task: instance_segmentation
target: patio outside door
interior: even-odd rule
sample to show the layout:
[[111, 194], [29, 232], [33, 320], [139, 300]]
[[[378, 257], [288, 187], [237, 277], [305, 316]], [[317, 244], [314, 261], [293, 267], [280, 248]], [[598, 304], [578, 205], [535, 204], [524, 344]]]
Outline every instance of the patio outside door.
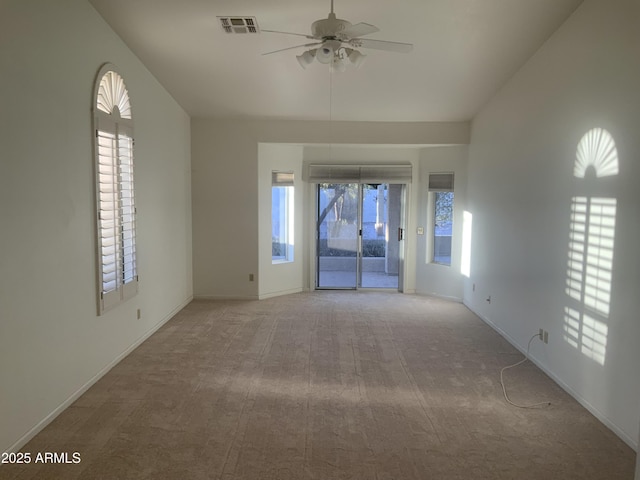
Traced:
[[327, 289], [387, 288], [396, 290], [401, 289], [402, 268], [404, 184], [348, 184], [324, 183], [318, 184], [317, 215], [316, 289]]

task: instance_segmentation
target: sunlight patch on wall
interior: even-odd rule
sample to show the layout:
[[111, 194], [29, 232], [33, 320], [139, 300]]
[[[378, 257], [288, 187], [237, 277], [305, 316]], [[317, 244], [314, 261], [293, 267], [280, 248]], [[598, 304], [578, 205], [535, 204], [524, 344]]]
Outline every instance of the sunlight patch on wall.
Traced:
[[461, 257], [461, 274], [469, 278], [470, 276], [471, 252], [472, 223], [472, 215], [469, 211], [464, 211], [463, 214], [462, 248]]
[[583, 137], [578, 146], [575, 165], [574, 163], [574, 176], [577, 178], [584, 178], [588, 168], [592, 166], [595, 170], [597, 178], [616, 175], [618, 174], [618, 157], [616, 147], [613, 138], [609, 132], [600, 128], [596, 128], [591, 130]]
[[582, 288], [584, 275], [585, 255], [586, 226], [587, 216], [587, 197], [573, 197], [571, 207], [571, 214], [570, 235], [566, 293], [574, 299], [580, 301], [582, 297]]
[[573, 197], [571, 211], [571, 220], [566, 292], [571, 298], [583, 302], [585, 306], [603, 315], [609, 314], [614, 246], [616, 206], [616, 199], [601, 198]]
[[[564, 311], [564, 338], [566, 342], [603, 366], [605, 362], [612, 286], [614, 247], [617, 202], [615, 198], [592, 197], [586, 196], [573, 196], [571, 203], [570, 231], [565, 292], [568, 297], [568, 303]], [[618, 157], [614, 141], [609, 133], [601, 129], [593, 129], [585, 135], [578, 146], [574, 171], [576, 178], [584, 178], [592, 168], [597, 178], [618, 174]]]
[[605, 322], [583, 313], [575, 309], [565, 307], [564, 328], [564, 332], [565, 341], [580, 351], [586, 356], [596, 361], [603, 366], [605, 362], [608, 328]]
[[616, 206], [616, 200], [609, 198], [593, 198], [590, 203], [585, 280], [584, 305], [603, 315], [608, 316], [610, 307], [615, 228]]

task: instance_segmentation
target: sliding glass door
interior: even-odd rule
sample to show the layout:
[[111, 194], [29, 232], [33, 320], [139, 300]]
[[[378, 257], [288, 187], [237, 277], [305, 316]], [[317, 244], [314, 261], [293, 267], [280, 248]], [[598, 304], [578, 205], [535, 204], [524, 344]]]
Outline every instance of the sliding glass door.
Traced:
[[364, 288], [387, 288], [398, 289], [399, 271], [399, 265], [401, 241], [399, 236], [402, 232], [401, 218], [403, 185], [393, 184], [363, 184], [362, 189], [362, 214], [361, 261], [360, 286]]
[[358, 286], [359, 216], [359, 184], [328, 184], [318, 184], [317, 247], [317, 288], [354, 289]]
[[399, 282], [402, 264], [404, 185], [398, 184], [347, 184], [323, 183], [318, 185], [317, 195], [317, 217], [316, 288], [323, 289], [388, 288], [397, 290], [402, 287]]

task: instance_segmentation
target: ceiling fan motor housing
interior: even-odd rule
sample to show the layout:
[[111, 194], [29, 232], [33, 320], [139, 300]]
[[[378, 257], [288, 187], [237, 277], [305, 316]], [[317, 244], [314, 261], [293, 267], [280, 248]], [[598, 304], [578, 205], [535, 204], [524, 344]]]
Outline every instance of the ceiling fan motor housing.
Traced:
[[312, 37], [320, 39], [335, 38], [342, 39], [340, 35], [343, 31], [352, 25], [351, 22], [342, 19], [338, 19], [334, 13], [330, 13], [327, 19], [323, 19], [313, 22], [311, 27]]

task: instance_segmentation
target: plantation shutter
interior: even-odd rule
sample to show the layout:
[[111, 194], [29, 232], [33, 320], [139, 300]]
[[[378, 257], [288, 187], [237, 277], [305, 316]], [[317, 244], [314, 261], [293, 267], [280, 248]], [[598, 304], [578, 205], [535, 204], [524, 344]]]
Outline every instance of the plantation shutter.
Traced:
[[101, 292], [103, 296], [116, 291], [118, 284], [118, 266], [119, 238], [118, 234], [119, 226], [117, 173], [116, 154], [116, 138], [114, 133], [99, 130], [96, 132], [98, 145], [98, 190], [99, 196], [98, 219], [99, 223], [100, 261], [102, 277], [101, 282]]
[[137, 280], [136, 263], [135, 220], [134, 186], [133, 179], [133, 138], [125, 133], [119, 133], [118, 138], [119, 189], [120, 191], [120, 217], [122, 237], [122, 262], [123, 270], [122, 277], [124, 285]]
[[131, 108], [127, 90], [121, 77], [114, 71], [104, 66], [99, 77], [94, 107], [97, 195], [99, 290], [99, 309], [100, 314], [136, 294], [138, 280], [136, 262], [135, 206], [133, 150], [134, 144], [132, 129]]

